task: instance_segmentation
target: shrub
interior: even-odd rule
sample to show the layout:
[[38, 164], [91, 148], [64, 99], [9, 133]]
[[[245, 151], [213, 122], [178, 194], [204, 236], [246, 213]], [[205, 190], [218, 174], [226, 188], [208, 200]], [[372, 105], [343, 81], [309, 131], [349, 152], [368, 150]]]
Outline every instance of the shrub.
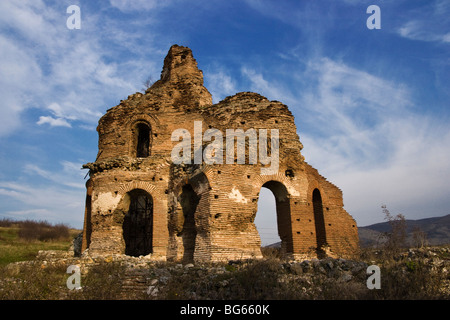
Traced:
[[270, 259], [271, 258], [276, 258], [281, 259], [281, 248], [273, 247], [261, 247], [261, 250], [263, 257]]
[[45, 241], [61, 239], [65, 239], [69, 237], [69, 227], [63, 224], [58, 224], [54, 225], [54, 226], [46, 221], [39, 221], [39, 222], [28, 220], [24, 220], [26, 221], [19, 222], [20, 229], [18, 234], [20, 238], [30, 241], [35, 240]]
[[2, 218], [0, 221], [0, 227], [11, 227], [15, 222], [13, 220], [6, 218]]
[[397, 214], [396, 216], [392, 216], [384, 204], [382, 208], [385, 215], [385, 220], [387, 220], [390, 226], [390, 231], [385, 233], [386, 241], [384, 244], [384, 252], [389, 255], [393, 255], [397, 254], [401, 251], [406, 247], [406, 234], [407, 226], [405, 217], [401, 214]]

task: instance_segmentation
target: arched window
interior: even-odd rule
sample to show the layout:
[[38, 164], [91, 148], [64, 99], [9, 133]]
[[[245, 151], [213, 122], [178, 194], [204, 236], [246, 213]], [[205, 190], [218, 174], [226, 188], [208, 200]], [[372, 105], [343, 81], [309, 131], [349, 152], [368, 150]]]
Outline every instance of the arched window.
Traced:
[[150, 139], [151, 131], [148, 125], [144, 123], [139, 123], [137, 126], [137, 134], [136, 153], [136, 157], [140, 157], [144, 158], [150, 156]]
[[139, 189], [128, 192], [130, 199], [130, 204], [129, 209], [125, 216], [123, 224], [123, 235], [126, 247], [125, 252], [126, 255], [135, 256], [146, 255], [152, 252], [153, 224], [153, 201], [151, 196], [146, 192]]

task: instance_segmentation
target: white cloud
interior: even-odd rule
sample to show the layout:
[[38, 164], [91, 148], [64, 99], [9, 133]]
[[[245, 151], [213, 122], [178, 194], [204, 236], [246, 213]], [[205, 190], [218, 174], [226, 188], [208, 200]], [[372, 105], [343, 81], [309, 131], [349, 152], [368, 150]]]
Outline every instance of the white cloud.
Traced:
[[65, 119], [59, 118], [54, 118], [50, 116], [40, 116], [39, 120], [37, 122], [38, 125], [48, 124], [52, 127], [71, 127], [70, 123], [68, 123]]
[[[397, 33], [401, 36], [413, 40], [432, 42], [442, 42], [446, 43], [450, 42], [450, 33], [448, 32], [450, 25], [448, 22], [448, 17], [450, 13], [450, 6], [448, 1], [444, 0], [434, 0], [429, 2], [426, 6], [420, 6], [420, 8], [415, 8], [409, 11], [407, 15], [409, 20], [405, 21], [397, 28]], [[408, 10], [408, 5], [404, 7]]]
[[7, 27], [18, 32], [22, 36], [29, 40], [33, 43], [38, 42], [44, 43], [47, 41], [56, 41], [59, 39], [53, 36], [56, 35], [54, 26], [52, 26], [50, 21], [54, 21], [58, 19], [57, 13], [48, 6], [41, 0], [26, 0], [20, 1], [4, 0], [0, 2], [0, 11], [4, 13], [0, 19], [0, 27]]
[[221, 69], [210, 72], [205, 72], [205, 78], [206, 86], [210, 92], [213, 99], [213, 103], [217, 103], [222, 100], [228, 96], [233, 95], [237, 92], [236, 83], [229, 74]]

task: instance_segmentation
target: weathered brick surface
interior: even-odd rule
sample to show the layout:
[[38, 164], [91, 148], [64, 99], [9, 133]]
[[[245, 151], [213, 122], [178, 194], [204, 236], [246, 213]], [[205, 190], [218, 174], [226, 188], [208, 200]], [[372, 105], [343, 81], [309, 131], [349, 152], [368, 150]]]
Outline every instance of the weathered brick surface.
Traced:
[[[356, 222], [343, 208], [342, 192], [306, 163], [301, 153], [302, 145], [299, 140], [293, 116], [287, 106], [277, 101], [270, 101], [257, 93], [241, 92], [213, 105], [210, 93], [203, 85], [203, 76], [189, 48], [173, 45], [166, 57], [160, 79], [144, 93], [136, 93], [109, 110], [98, 122], [99, 150], [96, 161], [83, 166], [90, 169], [90, 179], [87, 186], [83, 249], [96, 254], [124, 253], [127, 240], [124, 236], [124, 220], [133, 201], [131, 190], [144, 190], [152, 203], [151, 214], [152, 224], [150, 249], [152, 259], [211, 261], [261, 257], [261, 242], [254, 222], [261, 187], [268, 187], [276, 197], [278, 228], [284, 254], [291, 258], [311, 257], [323, 252], [337, 256], [352, 254], [359, 247]], [[271, 129], [279, 129], [279, 168], [270, 174], [262, 174], [262, 168], [268, 168], [271, 164], [251, 163], [248, 140], [244, 164], [226, 162], [226, 129], [258, 130], [267, 129], [270, 142]], [[209, 129], [218, 129], [223, 135], [223, 163], [174, 164], [171, 157], [172, 149], [180, 142], [171, 140], [172, 132], [183, 127], [191, 134], [191, 147], [195, 148], [194, 121], [201, 122], [202, 133]], [[211, 143], [203, 142], [203, 149]], [[269, 155], [273, 146], [268, 144]], [[321, 243], [325, 248], [317, 248]]]

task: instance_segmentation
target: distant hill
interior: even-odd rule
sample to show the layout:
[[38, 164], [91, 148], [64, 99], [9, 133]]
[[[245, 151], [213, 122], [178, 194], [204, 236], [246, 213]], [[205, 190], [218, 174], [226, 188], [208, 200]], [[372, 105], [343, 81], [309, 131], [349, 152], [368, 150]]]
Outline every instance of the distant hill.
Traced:
[[[415, 243], [413, 236], [414, 232], [418, 230], [424, 233], [428, 245], [435, 245], [450, 244], [450, 214], [445, 216], [428, 218], [416, 220], [406, 220], [407, 228], [407, 241], [409, 245], [414, 245]], [[389, 222], [384, 222], [358, 228], [360, 243], [362, 247], [374, 246], [382, 240], [384, 232], [390, 232], [390, 227]]]
[[[428, 245], [435, 245], [450, 244], [450, 214], [445, 216], [428, 218], [416, 220], [406, 220], [407, 228], [407, 243], [413, 247], [415, 243], [413, 236], [414, 232], [418, 230], [424, 233]], [[390, 231], [390, 224], [386, 222], [379, 223], [362, 227], [358, 227], [359, 238], [361, 247], [368, 247], [376, 245], [383, 242], [383, 234]], [[265, 246], [269, 248], [279, 248], [282, 242], [278, 242]]]

